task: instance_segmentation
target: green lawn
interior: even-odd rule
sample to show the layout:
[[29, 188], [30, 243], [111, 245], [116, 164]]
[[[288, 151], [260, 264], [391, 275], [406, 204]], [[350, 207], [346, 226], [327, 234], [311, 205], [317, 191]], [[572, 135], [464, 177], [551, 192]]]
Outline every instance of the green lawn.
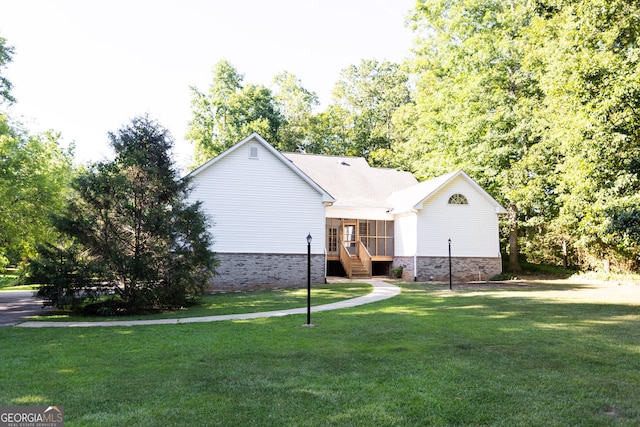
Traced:
[[314, 328], [303, 328], [304, 315], [246, 321], [132, 327], [43, 329], [0, 328], [0, 405], [64, 405], [66, 426], [409, 426], [442, 425], [563, 426], [579, 425], [632, 426], [640, 425], [640, 304], [638, 288], [594, 290], [588, 287], [551, 284], [447, 291], [440, 286], [405, 283], [402, 294], [389, 300], [345, 310], [313, 314]]

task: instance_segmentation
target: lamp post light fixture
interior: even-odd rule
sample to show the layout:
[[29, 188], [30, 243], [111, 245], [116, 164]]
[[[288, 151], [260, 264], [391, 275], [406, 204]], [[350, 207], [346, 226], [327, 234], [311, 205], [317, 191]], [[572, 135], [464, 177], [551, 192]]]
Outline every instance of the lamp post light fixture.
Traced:
[[310, 318], [311, 308], [311, 247], [312, 237], [310, 232], [306, 238], [307, 242], [307, 321], [306, 326], [311, 326]]
[[452, 289], [452, 271], [451, 252], [451, 240], [449, 237], [448, 242], [448, 252], [449, 272], [449, 287], [451, 291]]

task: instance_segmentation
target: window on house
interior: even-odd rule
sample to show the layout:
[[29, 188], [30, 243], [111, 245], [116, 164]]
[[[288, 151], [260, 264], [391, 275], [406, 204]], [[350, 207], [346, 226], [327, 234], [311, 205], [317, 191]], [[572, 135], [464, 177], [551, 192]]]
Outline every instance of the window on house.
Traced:
[[455, 205], [467, 205], [468, 203], [467, 199], [464, 195], [457, 193], [452, 195], [449, 199], [448, 204]]
[[253, 146], [255, 147], [250, 147], [249, 158], [252, 159], [258, 159], [258, 147]]

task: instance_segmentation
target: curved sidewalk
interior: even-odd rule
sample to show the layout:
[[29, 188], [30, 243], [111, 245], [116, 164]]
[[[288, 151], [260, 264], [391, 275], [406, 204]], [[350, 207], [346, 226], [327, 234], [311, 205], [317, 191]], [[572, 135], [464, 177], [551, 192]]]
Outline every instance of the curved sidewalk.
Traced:
[[[93, 322], [59, 322], [29, 321], [15, 325], [18, 327], [35, 328], [54, 327], [95, 327], [128, 326], [191, 323], [199, 323], [232, 320], [246, 320], [271, 317], [280, 317], [290, 315], [307, 313], [307, 307], [293, 309], [253, 313], [236, 314], [201, 317], [145, 320], [115, 321]], [[374, 287], [372, 292], [364, 296], [329, 304], [311, 307], [311, 313], [348, 308], [375, 302], [391, 298], [399, 294], [401, 290], [398, 286], [374, 279], [363, 281], [370, 284]]]

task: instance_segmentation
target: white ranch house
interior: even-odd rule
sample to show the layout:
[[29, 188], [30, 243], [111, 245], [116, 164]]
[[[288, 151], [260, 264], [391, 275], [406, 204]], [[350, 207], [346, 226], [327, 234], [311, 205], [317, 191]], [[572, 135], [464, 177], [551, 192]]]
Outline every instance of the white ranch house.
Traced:
[[213, 223], [214, 249], [221, 262], [212, 286], [220, 288], [274, 287], [304, 285], [307, 279], [307, 235], [311, 233], [311, 274], [313, 283], [324, 282], [328, 275], [343, 275], [354, 279], [389, 275], [392, 267], [403, 266], [403, 277], [422, 281], [449, 279], [449, 238], [451, 242], [453, 279], [457, 281], [487, 279], [502, 272], [497, 216], [506, 213], [503, 207], [461, 170], [420, 183], [408, 172], [370, 167], [363, 158], [279, 152], [255, 133], [190, 173], [194, 189], [190, 198], [200, 201]]

